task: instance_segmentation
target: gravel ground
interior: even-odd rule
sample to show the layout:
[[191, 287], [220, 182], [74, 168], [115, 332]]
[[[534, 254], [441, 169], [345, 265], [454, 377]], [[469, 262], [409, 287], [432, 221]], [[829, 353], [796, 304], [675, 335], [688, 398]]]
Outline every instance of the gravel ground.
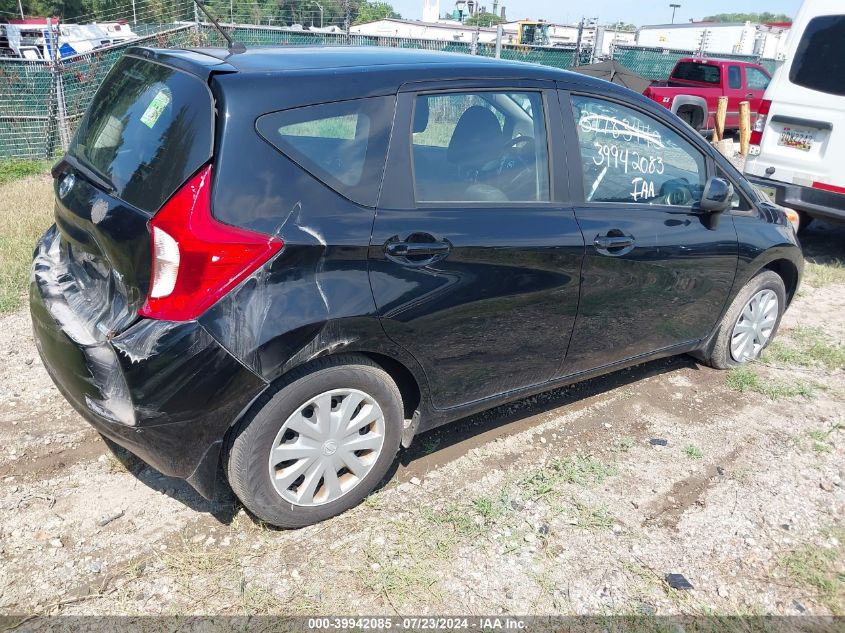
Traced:
[[[719, 373], [683, 357], [648, 364], [490, 411], [421, 437], [404, 453], [384, 486], [359, 507], [335, 519], [297, 531], [274, 531], [253, 520], [226, 491], [214, 502], [204, 501], [183, 482], [162, 476], [126, 453], [115, 455], [57, 393], [37, 357], [25, 309], [0, 318], [0, 614], [424, 614], [841, 614], [845, 608], [845, 277], [841, 260], [845, 229], [816, 224], [804, 239], [811, 264], [805, 283], [783, 323], [778, 345], [749, 370]], [[674, 589], [666, 581], [667, 574], [681, 574], [693, 588]]]

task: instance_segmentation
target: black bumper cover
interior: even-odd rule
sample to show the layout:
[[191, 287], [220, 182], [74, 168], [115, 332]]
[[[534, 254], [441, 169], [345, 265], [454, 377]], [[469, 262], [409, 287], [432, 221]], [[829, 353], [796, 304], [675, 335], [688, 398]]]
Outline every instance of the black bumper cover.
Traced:
[[213, 499], [217, 467], [224, 436], [230, 426], [266, 386], [266, 382], [235, 359], [197, 322], [175, 322], [141, 320], [116, 337], [96, 342], [82, 335], [74, 320], [79, 318], [68, 305], [59, 289], [43, 276], [34, 274], [30, 289], [30, 306], [36, 343], [44, 365], [59, 390], [71, 404], [95, 429], [166, 475], [185, 479], [204, 497]]
[[826, 218], [845, 221], [845, 196], [832, 192], [749, 175], [746, 175], [747, 179], [755, 185], [774, 189], [776, 193], [775, 201], [778, 205], [804, 212], [813, 217]]

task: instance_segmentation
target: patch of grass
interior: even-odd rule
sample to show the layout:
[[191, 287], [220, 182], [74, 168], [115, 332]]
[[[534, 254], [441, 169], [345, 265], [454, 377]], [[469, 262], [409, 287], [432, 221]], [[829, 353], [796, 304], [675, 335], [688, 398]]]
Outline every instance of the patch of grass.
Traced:
[[473, 499], [472, 504], [473, 508], [482, 518], [486, 524], [494, 523], [498, 520], [506, 515], [511, 509], [507, 502], [507, 497], [503, 495], [495, 497], [485, 495]]
[[48, 174], [54, 161], [48, 160], [0, 160], [0, 185], [12, 182], [28, 176]]
[[[435, 586], [438, 580], [430, 561], [423, 552], [410, 552], [416, 554], [404, 561], [395, 552], [391, 552], [370, 542], [364, 549], [368, 566], [359, 572], [359, 577], [364, 586], [371, 591], [382, 596], [397, 611], [414, 597], [424, 602], [434, 598]], [[402, 552], [409, 553], [403, 547]]]
[[626, 436], [621, 438], [618, 438], [613, 442], [612, 449], [614, 452], [618, 452], [625, 453], [629, 451], [635, 446], [635, 441], [632, 437]]
[[836, 615], [840, 615], [845, 594], [845, 576], [842, 572], [839, 563], [845, 549], [845, 531], [837, 530], [826, 535], [837, 539], [838, 546], [830, 547], [814, 544], [805, 544], [795, 549], [781, 559], [780, 565], [793, 580], [814, 592], [819, 601], [824, 604]]
[[520, 488], [532, 498], [536, 499], [559, 492], [562, 486], [570, 483], [584, 486], [601, 483], [608, 477], [617, 474], [616, 468], [611, 465], [606, 465], [592, 457], [576, 456], [564, 459], [554, 458], [543, 467], [534, 472], [520, 482]]
[[38, 239], [53, 221], [53, 209], [52, 188], [50, 180], [31, 177], [0, 185], [0, 314], [8, 313], [18, 309], [26, 292], [33, 249]]
[[742, 393], [750, 391], [761, 394], [773, 400], [798, 397], [813, 398], [815, 389], [812, 383], [798, 379], [787, 382], [767, 378], [763, 379], [753, 370], [748, 367], [741, 366], [733, 369], [729, 372], [726, 381], [729, 387]]
[[808, 440], [812, 450], [818, 453], [830, 453], [835, 447], [833, 439], [834, 434], [845, 430], [845, 425], [840, 422], [834, 422], [829, 429], [816, 429], [800, 435], [796, 437], [796, 443], [800, 446], [806, 446], [804, 439]]
[[699, 459], [703, 457], [703, 451], [698, 447], [694, 445], [688, 445], [684, 450], [685, 454], [690, 458], [695, 459]]
[[832, 258], [826, 261], [806, 261], [803, 276], [804, 282], [813, 287], [818, 288], [836, 284], [845, 283], [845, 262], [838, 259]]
[[799, 327], [789, 332], [785, 340], [775, 341], [768, 347], [763, 357], [780, 365], [805, 366], [820, 366], [828, 370], [845, 369], [845, 346], [832, 343], [828, 340], [823, 331], [817, 328], [807, 328]]
[[595, 529], [602, 530], [611, 529], [614, 521], [613, 517], [609, 512], [605, 506], [592, 507], [576, 501], [575, 505], [577, 512], [576, 518], [577, 522], [577, 526], [583, 529]]

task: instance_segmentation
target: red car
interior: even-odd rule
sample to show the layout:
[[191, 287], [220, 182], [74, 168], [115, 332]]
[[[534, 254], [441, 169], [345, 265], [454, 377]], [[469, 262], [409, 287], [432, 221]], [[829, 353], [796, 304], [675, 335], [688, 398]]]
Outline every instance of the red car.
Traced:
[[725, 129], [739, 129], [739, 102], [749, 100], [752, 123], [756, 117], [765, 91], [771, 79], [770, 73], [760, 65], [734, 60], [681, 58], [676, 64], [667, 81], [653, 83], [642, 94], [669, 109], [697, 130], [715, 128], [715, 114], [720, 96], [728, 96], [728, 104]]

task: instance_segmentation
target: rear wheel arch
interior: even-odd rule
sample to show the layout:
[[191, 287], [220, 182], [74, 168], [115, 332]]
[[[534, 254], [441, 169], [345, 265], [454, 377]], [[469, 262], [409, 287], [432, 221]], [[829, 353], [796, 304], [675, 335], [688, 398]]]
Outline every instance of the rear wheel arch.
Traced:
[[373, 352], [360, 352], [365, 356], [378, 365], [391, 377], [396, 384], [401, 394], [405, 419], [411, 419], [420, 406], [422, 398], [422, 391], [418, 379], [406, 365], [392, 357], [384, 354]]
[[702, 129], [706, 126], [708, 115], [708, 110], [706, 101], [699, 97], [684, 95], [679, 95], [673, 100], [672, 109], [673, 112], [697, 131]]
[[410, 419], [421, 404], [423, 395], [422, 386], [419, 378], [405, 363], [387, 354], [365, 350], [346, 349], [333, 353], [323, 355], [304, 363], [295, 366], [273, 379], [262, 392], [229, 426], [223, 447], [228, 446], [232, 434], [237, 433], [236, 429], [244, 420], [248, 420], [270, 400], [274, 395], [288, 384], [304, 376], [336, 363], [340, 359], [348, 359], [351, 365], [357, 359], [366, 359], [379, 367], [389, 375], [399, 390], [402, 400], [405, 418]]

